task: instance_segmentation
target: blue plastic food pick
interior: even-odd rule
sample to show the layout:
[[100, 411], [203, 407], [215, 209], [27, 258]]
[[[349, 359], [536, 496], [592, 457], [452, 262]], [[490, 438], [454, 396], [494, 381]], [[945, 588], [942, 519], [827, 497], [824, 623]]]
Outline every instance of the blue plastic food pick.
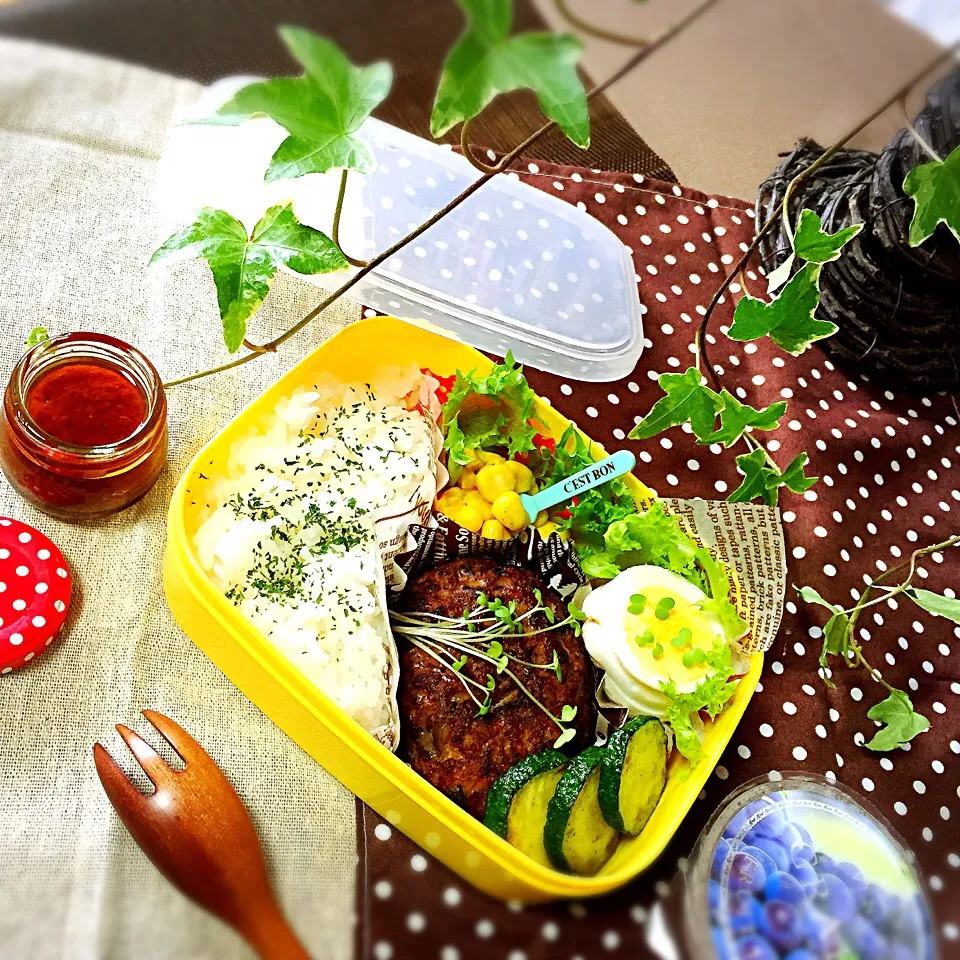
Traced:
[[563, 480], [533, 495], [521, 494], [520, 498], [532, 524], [541, 511], [566, 501], [601, 484], [631, 471], [636, 464], [636, 457], [631, 451], [621, 450], [599, 461]]

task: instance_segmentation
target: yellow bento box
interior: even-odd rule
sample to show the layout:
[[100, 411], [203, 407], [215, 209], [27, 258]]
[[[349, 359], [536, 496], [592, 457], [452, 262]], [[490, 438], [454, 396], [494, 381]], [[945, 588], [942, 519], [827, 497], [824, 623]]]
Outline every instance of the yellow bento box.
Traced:
[[[365, 382], [378, 366], [415, 364], [445, 376], [460, 370], [488, 370], [493, 364], [477, 350], [427, 329], [393, 318], [375, 317], [353, 323], [314, 351], [244, 410], [200, 451], [178, 483], [170, 507], [163, 582], [170, 609], [183, 630], [242, 692], [321, 765], [385, 819], [479, 889], [499, 899], [534, 902], [601, 895], [632, 880], [656, 859], [678, 828], [722, 754], [755, 689], [762, 666], [762, 654], [756, 654], [730, 705], [707, 730], [703, 758], [685, 779], [672, 763], [664, 796], [641, 836], [625, 839], [596, 877], [581, 877], [561, 873], [533, 862], [443, 795], [365, 731], [297, 670], [212, 584], [199, 565], [192, 543], [204, 501], [203, 487], [225, 463], [234, 439], [271, 415], [279, 399], [301, 386], [309, 386], [320, 372], [344, 381]], [[538, 402], [537, 415], [557, 439], [569, 422], [546, 403]], [[640, 504], [651, 497], [649, 489], [631, 475], [629, 481]], [[605, 452], [594, 443], [597, 458]]]

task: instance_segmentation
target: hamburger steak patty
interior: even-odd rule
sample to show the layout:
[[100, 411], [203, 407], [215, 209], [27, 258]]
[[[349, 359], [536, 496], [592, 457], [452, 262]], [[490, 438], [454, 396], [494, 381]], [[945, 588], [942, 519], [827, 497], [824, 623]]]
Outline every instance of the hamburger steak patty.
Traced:
[[[504, 674], [497, 676], [489, 714], [476, 716], [477, 706], [453, 671], [411, 644], [404, 643], [400, 652], [399, 693], [402, 747], [413, 769], [441, 791], [479, 818], [484, 814], [487, 793], [494, 781], [520, 760], [551, 746], [559, 735], [558, 727]], [[447, 562], [412, 581], [405, 594], [406, 610], [458, 618], [475, 607], [478, 592], [507, 603], [514, 600], [518, 617], [537, 604], [533, 591], [539, 587], [545, 605], [552, 609], [558, 623], [568, 616], [566, 606], [554, 589], [541, 585], [531, 572], [483, 557], [466, 557]], [[561, 668], [562, 683], [553, 670], [535, 669], [510, 660], [509, 668], [552, 714], [559, 717], [565, 703], [578, 708], [573, 724], [578, 732], [570, 747], [579, 749], [594, 741], [596, 717], [594, 669], [583, 643], [569, 626], [538, 635], [506, 634], [499, 638], [506, 653], [533, 664], [550, 664], [556, 650]], [[483, 684], [492, 673], [491, 665], [477, 657], [468, 657], [462, 673]], [[523, 622], [537, 630], [550, 625], [542, 612]], [[482, 692], [473, 688], [482, 701]]]

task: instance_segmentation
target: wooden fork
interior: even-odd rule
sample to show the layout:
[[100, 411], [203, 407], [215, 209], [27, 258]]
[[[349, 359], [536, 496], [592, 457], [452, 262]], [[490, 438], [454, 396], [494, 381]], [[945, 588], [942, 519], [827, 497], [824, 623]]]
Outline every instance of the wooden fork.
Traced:
[[146, 710], [142, 713], [187, 764], [182, 771], [174, 771], [143, 739], [122, 723], [115, 727], [156, 788], [152, 794], [143, 795], [129, 780], [100, 742], [93, 747], [95, 766], [107, 796], [136, 842], [161, 873], [188, 897], [235, 929], [263, 960], [311, 960], [280, 911], [268, 882], [260, 841], [242, 801], [216, 764], [197, 742], [175, 722], [155, 711]]

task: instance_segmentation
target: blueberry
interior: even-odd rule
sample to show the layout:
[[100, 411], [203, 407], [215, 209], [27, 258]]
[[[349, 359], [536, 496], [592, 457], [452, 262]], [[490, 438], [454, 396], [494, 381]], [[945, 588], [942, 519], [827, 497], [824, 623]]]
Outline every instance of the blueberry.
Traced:
[[735, 936], [740, 937], [752, 934], [757, 931], [757, 901], [748, 893], [740, 891], [732, 894], [728, 901], [728, 915], [729, 927]]
[[824, 889], [823, 882], [814, 867], [804, 861], [799, 861], [793, 865], [790, 871], [791, 875], [801, 884], [809, 898], [815, 897], [818, 893]]
[[856, 916], [849, 924], [844, 927], [844, 934], [860, 960], [885, 960], [886, 956], [887, 946], [885, 939], [875, 928], [871, 923], [862, 917]]
[[834, 864], [832, 870], [827, 871], [842, 880], [847, 886], [855, 899], [859, 900], [867, 885], [866, 881], [860, 869], [851, 863], [844, 862]]
[[810, 832], [801, 824], [795, 822], [794, 826], [800, 834], [802, 839], [805, 844], [813, 848], [813, 842]]
[[856, 912], [856, 906], [853, 894], [843, 880], [832, 874], [825, 874], [822, 879], [825, 888], [819, 891], [815, 899], [817, 907], [829, 915], [837, 919], [841, 924], [845, 924], [851, 920]]
[[813, 953], [809, 950], [805, 948], [799, 948], [786, 955], [785, 960], [821, 960], [821, 956]]
[[767, 872], [760, 860], [749, 852], [750, 848], [746, 848], [733, 855], [730, 867], [729, 884], [730, 890], [741, 891], [758, 892], [765, 887]]
[[737, 960], [778, 960], [778, 953], [767, 941], [758, 936], [753, 935], [740, 940], [737, 947]]
[[922, 938], [925, 924], [919, 908], [908, 903], [903, 903], [898, 913], [895, 926], [890, 932], [893, 939], [904, 945], [911, 946], [918, 943]]
[[888, 960], [917, 960], [917, 955], [912, 947], [908, 947], [901, 943], [893, 943], [889, 949], [888, 956]]
[[786, 817], [781, 813], [777, 811], [772, 811], [760, 821], [759, 826], [763, 826], [766, 831], [768, 836], [775, 837], [779, 836], [783, 830], [788, 824]]
[[789, 872], [792, 862], [786, 848], [782, 845], [779, 841], [767, 838], [759, 838], [752, 844], [758, 849], [763, 851], [773, 860], [776, 865], [776, 869]]
[[747, 845], [740, 848], [739, 852], [750, 856], [762, 866], [767, 876], [777, 872], [778, 868], [776, 861], [763, 849], [751, 845]]
[[806, 932], [803, 913], [796, 907], [783, 902], [771, 901], [764, 905], [758, 920], [758, 932], [767, 938], [770, 943], [780, 950], [788, 951], [797, 947], [804, 941]]
[[887, 916], [887, 895], [877, 884], [869, 883], [860, 893], [858, 900], [859, 913], [875, 927], [881, 927], [885, 924]]
[[708, 906], [711, 916], [715, 917], [718, 911], [722, 897], [722, 891], [719, 883], [712, 879], [708, 881]]
[[731, 846], [728, 840], [721, 838], [716, 847], [713, 857], [711, 874], [714, 879], [719, 879], [722, 873], [724, 863], [731, 851]]
[[818, 873], [833, 872], [836, 865], [835, 861], [827, 854], [820, 852], [816, 852], [812, 862]]
[[765, 890], [765, 896], [767, 900], [774, 900], [797, 905], [803, 903], [807, 900], [807, 895], [802, 884], [791, 874], [779, 871], [768, 875]]
[[734, 960], [733, 954], [726, 938], [722, 931], [718, 927], [713, 927], [711, 931], [716, 960]]
[[839, 926], [836, 920], [812, 907], [808, 907], [804, 920], [807, 947], [820, 957], [834, 957], [839, 951], [840, 943]]
[[736, 838], [751, 815], [753, 805], [748, 805], [733, 816], [725, 829], [723, 833], [723, 838], [732, 840]]

